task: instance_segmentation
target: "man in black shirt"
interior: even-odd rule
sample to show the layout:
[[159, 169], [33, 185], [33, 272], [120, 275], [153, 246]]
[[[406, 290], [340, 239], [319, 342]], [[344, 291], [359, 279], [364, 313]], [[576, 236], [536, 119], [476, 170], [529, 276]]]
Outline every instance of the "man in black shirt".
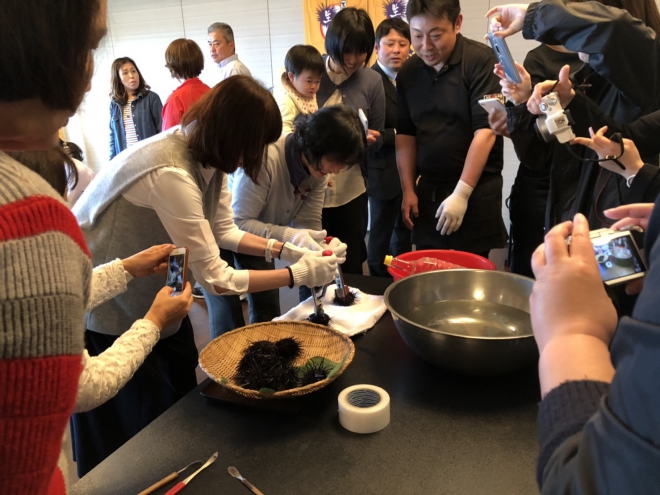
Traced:
[[490, 47], [463, 37], [460, 33], [462, 19], [459, 0], [410, 0], [407, 9], [415, 55], [405, 63], [397, 78], [398, 110], [396, 145], [397, 162], [403, 191], [402, 212], [405, 224], [413, 230], [413, 241], [419, 249], [457, 249], [487, 256], [490, 249], [505, 247], [506, 233], [501, 214], [503, 150], [502, 138], [495, 135], [488, 125], [488, 113], [477, 103], [484, 95], [499, 92], [499, 82], [492, 69], [497, 61]]

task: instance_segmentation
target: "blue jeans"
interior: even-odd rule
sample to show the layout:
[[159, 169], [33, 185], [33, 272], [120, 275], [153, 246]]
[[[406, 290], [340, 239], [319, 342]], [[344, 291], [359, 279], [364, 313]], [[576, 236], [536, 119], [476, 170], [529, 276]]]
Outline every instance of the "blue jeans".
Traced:
[[[245, 326], [241, 302], [239, 296], [235, 295], [223, 296], [212, 295], [203, 289], [208, 310], [209, 316], [210, 334], [213, 339], [229, 331]], [[281, 315], [279, 296], [279, 288], [266, 291], [248, 294], [250, 324], [270, 321], [274, 318]], [[228, 264], [236, 269], [263, 270], [274, 270], [274, 263], [267, 263], [264, 258], [232, 252], [225, 250], [221, 252], [221, 256]]]

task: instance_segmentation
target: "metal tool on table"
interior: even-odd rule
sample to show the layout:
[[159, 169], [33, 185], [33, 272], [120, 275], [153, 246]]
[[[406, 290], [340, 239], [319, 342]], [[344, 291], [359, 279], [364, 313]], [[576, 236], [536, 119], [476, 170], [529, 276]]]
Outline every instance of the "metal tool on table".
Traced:
[[[336, 285], [335, 294], [339, 299], [344, 299], [347, 295], [349, 289], [346, 288], [345, 284], [342, 270], [341, 265], [338, 265], [338, 274], [335, 280]], [[334, 236], [327, 236], [324, 240], [327, 245], [333, 240]]]
[[[323, 309], [322, 300], [326, 293], [327, 289], [327, 285], [323, 286], [319, 296], [319, 288], [315, 287], [312, 287], [311, 290], [314, 303], [314, 318], [315, 322], [320, 323], [326, 321], [327, 317]], [[332, 256], [332, 250], [324, 250], [322, 253], [323, 256]]]
[[239, 480], [253, 493], [257, 495], [265, 495], [253, 485], [248, 480], [244, 478], [234, 466], [230, 466], [228, 469], [229, 474], [235, 478]]
[[182, 481], [178, 483], [168, 491], [165, 495], [173, 495], [179, 492], [199, 473], [211, 464], [216, 460], [218, 456], [218, 452], [216, 452], [196, 471]]
[[169, 475], [138, 494], [139, 495], [147, 495], [153, 493], [154, 491], [175, 479], [182, 473], [188, 469], [192, 466], [199, 463], [200, 464], [204, 461], [200, 460], [197, 460], [188, 465], [182, 469], [174, 472]]

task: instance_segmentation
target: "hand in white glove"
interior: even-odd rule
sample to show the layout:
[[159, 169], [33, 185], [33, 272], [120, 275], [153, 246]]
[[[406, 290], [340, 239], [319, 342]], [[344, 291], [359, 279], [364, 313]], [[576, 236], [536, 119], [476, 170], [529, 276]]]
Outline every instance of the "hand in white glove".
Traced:
[[462, 223], [467, 207], [469, 198], [473, 190], [469, 185], [461, 180], [459, 180], [454, 192], [442, 202], [436, 213], [435, 218], [439, 218], [437, 225], [436, 230], [441, 232], [442, 235], [449, 235], [458, 230]]
[[[305, 254], [312, 251], [307, 249], [296, 246], [288, 242], [283, 245], [279, 258], [284, 261], [294, 263], [300, 260], [303, 256]], [[319, 251], [313, 251], [316, 252], [321, 252]]]
[[322, 251], [321, 243], [327, 235], [326, 230], [317, 231], [306, 229], [296, 229], [288, 227], [284, 231], [282, 242], [288, 242], [299, 247], [315, 251]]
[[307, 251], [301, 259], [296, 263], [290, 266], [293, 276], [294, 282], [294, 286], [304, 285], [308, 287], [315, 287], [322, 286], [334, 280], [337, 274], [337, 258], [334, 254], [330, 256], [323, 256], [321, 251]]
[[333, 237], [329, 243], [325, 243], [323, 240], [321, 243], [322, 248], [331, 250], [337, 258], [338, 264], [343, 264], [346, 260], [347, 244], [343, 243], [337, 238]]

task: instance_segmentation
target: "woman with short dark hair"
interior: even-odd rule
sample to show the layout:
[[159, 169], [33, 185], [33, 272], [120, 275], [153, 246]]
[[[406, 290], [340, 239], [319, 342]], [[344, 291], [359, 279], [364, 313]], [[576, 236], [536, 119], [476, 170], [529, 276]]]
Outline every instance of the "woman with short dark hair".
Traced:
[[153, 136], [161, 132], [162, 122], [162, 104], [158, 95], [150, 90], [150, 86], [145, 81], [134, 60], [128, 57], [121, 57], [114, 61], [111, 68], [110, 137], [110, 160], [122, 151], [140, 141]]
[[[238, 169], [233, 178], [232, 201], [236, 224], [242, 230], [264, 238], [293, 243], [317, 251], [328, 248], [323, 240], [327, 234], [322, 228], [321, 217], [328, 174], [337, 173], [362, 161], [366, 152], [366, 142], [364, 130], [356, 112], [344, 106], [325, 107], [312, 115], [299, 115], [294, 133], [286, 134], [269, 146], [258, 177], [250, 177], [244, 169]], [[207, 298], [212, 338], [245, 324], [238, 295]], [[274, 289], [248, 295], [250, 324], [269, 321], [280, 315], [279, 291]], [[235, 264], [239, 269], [274, 270], [274, 264], [256, 256], [233, 253]], [[346, 246], [336, 237], [329, 245], [342, 263]]]
[[183, 114], [211, 88], [198, 79], [204, 67], [204, 59], [201, 49], [193, 40], [181, 38], [171, 42], [165, 53], [166, 65], [172, 77], [183, 83], [168, 97], [162, 111], [162, 127], [163, 131], [180, 124]]
[[[326, 66], [316, 98], [319, 108], [332, 105], [345, 105], [356, 111], [363, 110], [369, 128], [367, 139], [370, 151], [378, 151], [383, 142], [380, 133], [384, 129], [385, 117], [385, 93], [380, 75], [366, 67], [375, 46], [374, 27], [366, 11], [350, 7], [340, 11], [333, 19], [326, 34], [325, 47], [328, 55], [324, 56]], [[327, 230], [329, 235], [339, 237], [349, 245], [348, 256], [343, 268], [346, 273], [362, 274], [362, 263], [366, 260], [367, 254], [365, 239], [368, 221], [368, 203], [366, 191], [366, 164], [363, 160], [358, 167], [349, 168], [328, 177], [323, 214], [323, 228]]]
[[[249, 76], [234, 76], [218, 84], [199, 100], [183, 117], [182, 126], [168, 130], [127, 151], [104, 168], [85, 191], [73, 209], [84, 234], [95, 265], [139, 251], [136, 246], [157, 244], [161, 240], [189, 250], [189, 266], [197, 281], [212, 295], [255, 292], [287, 286], [319, 286], [331, 281], [337, 269], [337, 256], [322, 257], [320, 253], [240, 231], [234, 222], [226, 176], [240, 168], [251, 178], [258, 178], [267, 146], [280, 138], [282, 124], [278, 108], [270, 92]], [[74, 415], [73, 421], [76, 457], [81, 475], [86, 473], [197, 385], [195, 371], [198, 359], [192, 328], [188, 318], [163, 328], [161, 341], [119, 396], [90, 412]], [[90, 354], [103, 353], [122, 333], [128, 320], [133, 321], [144, 313], [145, 306], [162, 286], [163, 280], [147, 277], [136, 280], [128, 291], [87, 313], [85, 339]], [[266, 272], [231, 269], [220, 257], [219, 248], [271, 259], [276, 257], [294, 264], [283, 269]], [[141, 413], [136, 415], [137, 402]]]

